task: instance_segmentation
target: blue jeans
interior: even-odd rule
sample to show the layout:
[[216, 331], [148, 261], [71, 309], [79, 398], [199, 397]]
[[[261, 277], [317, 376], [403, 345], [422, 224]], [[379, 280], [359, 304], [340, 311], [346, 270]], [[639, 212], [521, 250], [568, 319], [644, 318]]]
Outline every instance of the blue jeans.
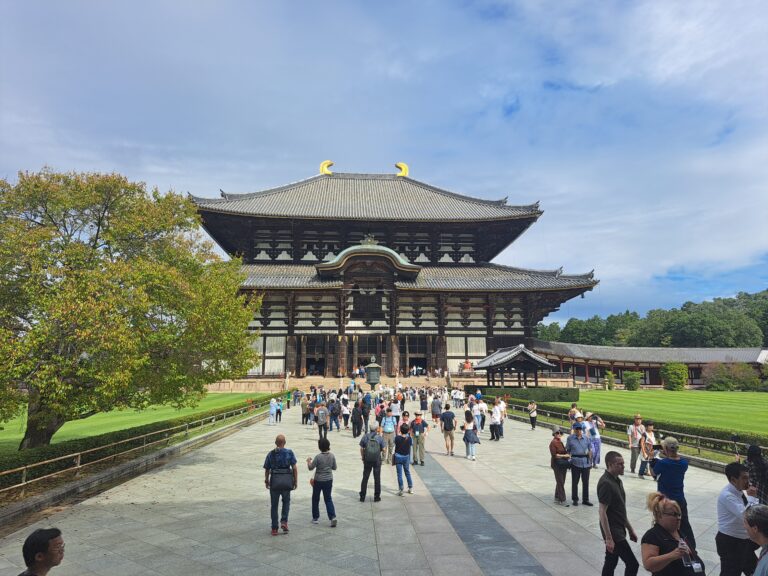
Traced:
[[331, 414], [330, 423], [330, 431], [333, 431], [334, 427], [334, 422], [337, 430], [340, 430], [340, 425], [338, 416], [332, 415]]
[[334, 519], [336, 517], [335, 510], [331, 495], [332, 491], [333, 480], [327, 481], [315, 481], [313, 486], [312, 499], [312, 517], [314, 520], [318, 520], [320, 516], [319, 505], [320, 493], [322, 492], [327, 514], [330, 520]]
[[478, 432], [482, 430], [481, 426], [482, 420], [482, 415], [476, 415], [475, 417], [474, 415], [476, 425], [476, 429]]
[[290, 506], [290, 502], [291, 490], [270, 490], [271, 502], [271, 525], [272, 529], [278, 529], [278, 504], [281, 497], [282, 499], [282, 507], [279, 521], [287, 523]]
[[394, 456], [396, 465], [399, 490], [403, 491], [403, 470], [405, 474], [409, 489], [413, 487], [412, 477], [410, 471], [409, 456], [395, 453]]

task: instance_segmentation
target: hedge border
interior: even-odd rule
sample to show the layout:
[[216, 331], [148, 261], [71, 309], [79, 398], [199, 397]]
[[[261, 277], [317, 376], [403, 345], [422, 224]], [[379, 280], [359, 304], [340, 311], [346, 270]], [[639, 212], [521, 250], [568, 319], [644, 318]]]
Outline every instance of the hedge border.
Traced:
[[545, 387], [543, 386], [539, 387], [517, 388], [519, 387], [504, 388], [489, 386], [465, 386], [464, 389], [467, 395], [474, 393], [478, 388], [484, 396], [496, 397], [497, 396], [508, 396], [520, 399], [518, 395], [524, 391], [525, 401], [535, 400], [537, 403], [542, 402], [579, 402], [580, 388]]
[[[10, 470], [24, 466], [108, 445], [123, 440], [213, 417], [253, 404], [245, 399], [226, 406], [142, 425], [88, 437], [69, 440], [54, 444], [8, 454], [0, 455], [0, 471]], [[120, 445], [100, 450], [90, 458], [94, 459], [101, 458], [141, 445], [142, 440], [138, 439], [134, 442], [127, 442]], [[60, 466], [68, 467], [67, 460], [36, 468], [35, 476], [40, 476], [56, 471]], [[268, 401], [272, 398], [282, 398], [286, 392], [265, 395], [260, 401]], [[0, 477], [0, 487], [4, 486], [4, 477]], [[89, 460], [84, 458], [82, 464], [86, 464]]]

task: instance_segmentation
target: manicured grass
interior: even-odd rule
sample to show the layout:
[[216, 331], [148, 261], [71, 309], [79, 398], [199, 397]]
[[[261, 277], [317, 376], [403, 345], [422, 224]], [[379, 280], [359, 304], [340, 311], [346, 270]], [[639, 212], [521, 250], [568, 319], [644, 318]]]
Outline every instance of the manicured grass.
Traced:
[[[627, 423], [631, 423], [632, 415], [637, 412], [641, 413], [644, 419], [654, 419], [706, 426], [733, 432], [747, 432], [768, 435], [768, 393], [746, 392], [671, 391], [661, 390], [615, 391], [590, 391], [581, 391], [578, 405], [582, 412], [606, 413], [626, 415]], [[570, 402], [552, 403], [566, 409], [570, 408]]]
[[[208, 394], [196, 407], [177, 410], [168, 406], [161, 406], [151, 407], [143, 411], [131, 410], [116, 410], [111, 412], [98, 414], [83, 420], [66, 423], [53, 437], [53, 443], [61, 442], [67, 440], [92, 436], [178, 417], [190, 414], [203, 412], [244, 402], [249, 398], [256, 399], [267, 396], [266, 394], [230, 393]], [[26, 416], [16, 418], [10, 421], [0, 424], [4, 429], [0, 430], [0, 453], [6, 453], [10, 451], [16, 451], [24, 433]]]

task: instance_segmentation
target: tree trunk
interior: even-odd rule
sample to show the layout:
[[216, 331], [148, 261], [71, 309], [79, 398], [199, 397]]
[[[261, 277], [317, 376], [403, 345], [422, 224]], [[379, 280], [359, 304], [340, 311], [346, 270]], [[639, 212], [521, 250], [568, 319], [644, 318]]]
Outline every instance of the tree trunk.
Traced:
[[44, 405], [40, 400], [39, 394], [30, 389], [30, 394], [28, 404], [28, 410], [27, 425], [24, 437], [19, 447], [19, 451], [40, 446], [49, 445], [54, 434], [64, 425], [67, 420], [62, 416], [57, 414]]

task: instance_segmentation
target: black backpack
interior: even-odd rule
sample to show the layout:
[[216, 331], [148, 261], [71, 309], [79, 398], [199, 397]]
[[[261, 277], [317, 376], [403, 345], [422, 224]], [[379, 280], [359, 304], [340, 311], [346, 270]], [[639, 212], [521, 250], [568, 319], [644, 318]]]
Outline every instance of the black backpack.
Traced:
[[364, 451], [364, 462], [374, 464], [378, 462], [380, 457], [381, 449], [380, 445], [376, 439], [376, 433], [371, 433], [366, 444]]

